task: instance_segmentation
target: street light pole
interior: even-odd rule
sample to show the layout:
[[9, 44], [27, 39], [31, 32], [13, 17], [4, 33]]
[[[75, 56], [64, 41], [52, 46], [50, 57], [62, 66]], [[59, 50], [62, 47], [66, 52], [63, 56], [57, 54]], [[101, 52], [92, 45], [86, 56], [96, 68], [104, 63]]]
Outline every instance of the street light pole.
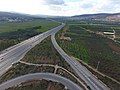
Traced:
[[97, 71], [100, 63], [100, 62], [99, 60], [96, 68]]

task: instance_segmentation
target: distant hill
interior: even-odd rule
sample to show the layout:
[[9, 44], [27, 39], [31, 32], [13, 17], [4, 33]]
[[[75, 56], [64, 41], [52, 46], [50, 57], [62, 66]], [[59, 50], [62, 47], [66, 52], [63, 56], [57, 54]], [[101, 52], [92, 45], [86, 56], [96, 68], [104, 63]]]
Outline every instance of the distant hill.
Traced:
[[0, 23], [2, 21], [15, 22], [19, 22], [32, 20], [38, 18], [40, 17], [38, 17], [26, 14], [13, 13], [7, 12], [0, 12]]
[[18, 13], [4, 12], [0, 12], [0, 22], [3, 21], [14, 22], [18, 22], [27, 21], [35, 19], [48, 18], [54, 19], [59, 21], [63, 21], [67, 19], [68, 21], [68, 19], [77, 20], [91, 20], [106, 21], [111, 21], [120, 22], [120, 13], [116, 13], [112, 14], [106, 13], [93, 14], [89, 14], [77, 15], [69, 17], [67, 17], [61, 16], [63, 17], [59, 16], [55, 16], [43, 15], [36, 15], [22, 14]]
[[101, 13], [97, 14], [90, 14], [78, 15], [70, 17], [70, 19], [79, 20], [96, 20], [109, 21], [120, 21], [120, 13], [108, 14], [110, 13]]

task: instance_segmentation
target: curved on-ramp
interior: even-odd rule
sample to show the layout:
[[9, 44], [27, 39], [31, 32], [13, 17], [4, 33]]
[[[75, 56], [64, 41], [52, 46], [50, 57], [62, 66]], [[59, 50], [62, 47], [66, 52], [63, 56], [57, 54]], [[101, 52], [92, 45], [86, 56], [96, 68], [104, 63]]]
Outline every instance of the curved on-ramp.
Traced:
[[4, 90], [10, 87], [12, 87], [20, 84], [21, 83], [31, 80], [42, 80], [40, 79], [51, 80], [52, 81], [61, 83], [65, 86], [70, 90], [84, 90], [76, 84], [71, 81], [70, 80], [55, 74], [49, 73], [35, 73], [33, 74], [29, 74], [18, 77], [14, 79], [8, 80], [10, 81], [5, 82], [0, 85], [0, 90]]
[[109, 89], [105, 84], [100, 81], [95, 77], [94, 77], [92, 73], [90, 73], [90, 71], [79, 63], [79, 62], [72, 58], [68, 55], [67, 56], [67, 52], [66, 54], [63, 50], [58, 44], [55, 38], [55, 34], [57, 33], [53, 33], [51, 36], [51, 39], [54, 47], [63, 58], [64, 58], [67, 63], [69, 63], [69, 64], [78, 75], [81, 79], [84, 79], [82, 80], [86, 82], [85, 83], [91, 88], [89, 89], [96, 90], [109, 90]]

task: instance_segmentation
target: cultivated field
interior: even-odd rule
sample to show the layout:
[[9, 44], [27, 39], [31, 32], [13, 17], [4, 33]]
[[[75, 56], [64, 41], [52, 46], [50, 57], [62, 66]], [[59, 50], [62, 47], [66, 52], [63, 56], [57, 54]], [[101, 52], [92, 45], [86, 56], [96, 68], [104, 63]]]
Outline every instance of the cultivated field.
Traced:
[[[110, 28], [107, 24], [106, 28], [105, 26], [95, 25], [81, 24], [77, 24], [73, 23], [75, 24], [69, 24], [64, 28], [62, 32], [60, 31], [57, 36], [56, 34], [57, 41], [62, 48], [70, 55], [75, 57], [78, 58], [86, 63], [104, 74], [109, 76], [119, 81], [120, 81], [119, 75], [120, 73], [120, 46], [119, 44], [114, 42], [114, 41], [102, 36], [103, 35], [98, 35], [95, 33], [91, 33], [86, 30], [88, 29], [96, 32], [99, 31], [112, 31], [111, 26]], [[105, 83], [110, 85], [108, 81], [107, 83], [107, 79], [104, 79]], [[119, 29], [115, 29], [117, 33], [118, 32], [120, 31]], [[114, 26], [114, 28], [119, 28], [118, 27], [118, 26]], [[71, 38], [67, 40], [66, 37], [67, 37]], [[114, 85], [113, 87], [115, 88]], [[99, 63], [99, 65], [97, 64]], [[98, 68], [97, 66], [98, 65]]]

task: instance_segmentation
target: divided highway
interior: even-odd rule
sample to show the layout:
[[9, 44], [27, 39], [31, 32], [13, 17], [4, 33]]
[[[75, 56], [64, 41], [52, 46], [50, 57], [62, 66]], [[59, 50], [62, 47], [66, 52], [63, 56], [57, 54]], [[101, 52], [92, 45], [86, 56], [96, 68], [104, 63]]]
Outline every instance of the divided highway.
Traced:
[[[109, 88], [101, 82], [90, 72], [76, 60], [67, 55], [60, 47], [57, 43], [55, 39], [55, 33], [56, 33], [62, 28], [66, 25], [64, 24], [61, 25], [46, 32], [39, 35], [33, 37], [18, 44], [11, 47], [7, 49], [2, 52], [1, 51], [0, 58], [0, 76], [6, 72], [12, 64], [13, 64], [21, 60], [29, 50], [46, 38], [51, 35], [51, 39], [53, 44], [55, 48], [59, 53], [65, 60], [73, 69], [78, 75], [91, 89], [92, 90], [109, 90]], [[30, 74], [19, 77], [8, 81], [0, 85], [0, 90], [5, 90], [3, 89], [10, 87], [8, 86], [12, 86], [22, 83], [20, 82], [25, 82], [26, 80], [37, 79], [45, 79], [54, 81], [59, 82], [63, 84], [69, 88], [71, 90], [81, 90], [81, 88], [79, 87], [71, 81], [57, 75], [48, 73], [38, 73], [34, 74]]]
[[52, 81], [61, 83], [66, 86], [69, 90], [84, 90], [77, 85], [68, 79], [65, 78], [55, 74], [49, 73], [35, 73], [33, 74], [29, 74], [21, 76], [17, 78], [13, 79], [1, 84], [0, 86], [0, 90], [4, 90], [8, 88], [9, 87], [11, 87], [19, 85], [20, 83], [32, 80], [39, 80], [43, 79]]
[[8, 70], [11, 66], [13, 64], [17, 62], [24, 57], [27, 52], [36, 45], [38, 44], [43, 40], [49, 36], [53, 33], [56, 33], [54, 32], [58, 31], [63, 27], [64, 27], [65, 24], [63, 24], [50, 30], [39, 35], [33, 37], [18, 44], [7, 49], [2, 52], [1, 51], [0, 58], [0, 76]]
[[55, 48], [59, 53], [65, 60], [68, 64], [69, 62], [69, 64], [78, 75], [84, 82], [85, 80], [85, 82], [91, 89], [92, 90], [109, 90], [109, 88], [95, 77], [94, 75], [93, 77], [93, 74], [87, 70], [88, 69], [83, 66], [76, 60], [67, 55], [60, 47], [57, 43], [55, 39], [55, 34], [56, 33], [52, 34], [51, 39], [53, 44]]

